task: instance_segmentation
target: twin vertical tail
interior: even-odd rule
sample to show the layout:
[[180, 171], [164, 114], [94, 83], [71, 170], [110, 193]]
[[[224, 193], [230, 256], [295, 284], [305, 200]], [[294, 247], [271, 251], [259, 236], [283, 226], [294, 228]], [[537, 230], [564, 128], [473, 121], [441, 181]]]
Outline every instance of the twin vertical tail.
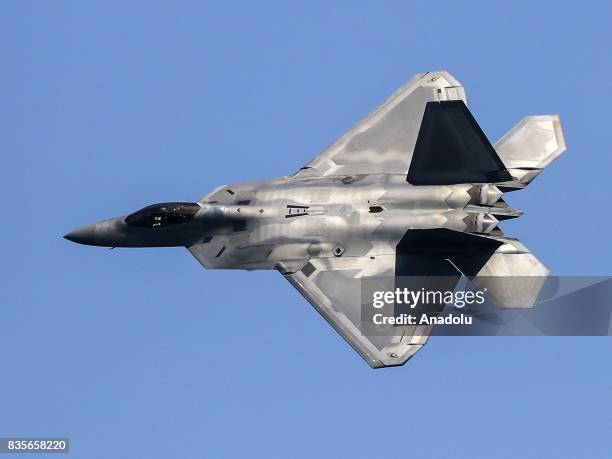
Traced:
[[470, 194], [472, 198], [467, 208], [469, 214], [466, 218], [466, 231], [474, 235], [497, 240], [500, 244], [472, 278], [474, 282], [487, 290], [498, 306], [511, 308], [532, 306], [544, 283], [549, 271], [519, 240], [505, 236], [497, 226], [500, 220], [517, 217], [523, 213], [519, 210], [509, 209], [502, 197], [503, 193], [524, 188], [567, 148], [558, 115], [527, 116], [492, 146], [463, 102], [459, 101], [430, 102], [426, 105], [406, 180], [413, 185], [424, 185], [473, 184]]

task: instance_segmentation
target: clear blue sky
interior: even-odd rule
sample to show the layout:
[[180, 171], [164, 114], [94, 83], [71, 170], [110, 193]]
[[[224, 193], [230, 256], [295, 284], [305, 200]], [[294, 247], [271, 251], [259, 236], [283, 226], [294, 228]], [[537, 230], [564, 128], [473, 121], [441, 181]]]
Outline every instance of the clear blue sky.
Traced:
[[69, 436], [74, 458], [312, 457], [609, 458], [612, 450], [612, 339], [601, 338], [435, 338], [404, 368], [372, 371], [277, 272], [206, 271], [183, 249], [108, 250], [74, 245], [60, 237], [76, 226], [131, 211], [153, 202], [197, 199], [217, 185], [293, 173], [416, 72], [447, 68], [466, 86], [470, 108], [491, 140], [496, 140], [526, 114], [561, 113], [570, 149], [526, 190], [508, 197], [513, 206], [525, 209], [525, 216], [504, 225], [506, 232], [520, 238], [557, 274], [611, 274], [610, 219], [612, 24], [610, 2], [350, 2], [64, 2], [1, 1], [0, 5], [0, 142], [3, 197], [0, 332], [0, 435]]

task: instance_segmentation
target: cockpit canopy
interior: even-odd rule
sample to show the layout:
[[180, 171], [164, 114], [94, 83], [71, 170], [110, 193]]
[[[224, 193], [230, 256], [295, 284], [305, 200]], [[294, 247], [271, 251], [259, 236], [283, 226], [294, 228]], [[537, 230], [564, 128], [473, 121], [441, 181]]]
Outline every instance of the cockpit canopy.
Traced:
[[189, 222], [201, 208], [197, 203], [181, 202], [167, 202], [148, 206], [129, 215], [124, 219], [125, 223], [130, 226], [152, 228]]

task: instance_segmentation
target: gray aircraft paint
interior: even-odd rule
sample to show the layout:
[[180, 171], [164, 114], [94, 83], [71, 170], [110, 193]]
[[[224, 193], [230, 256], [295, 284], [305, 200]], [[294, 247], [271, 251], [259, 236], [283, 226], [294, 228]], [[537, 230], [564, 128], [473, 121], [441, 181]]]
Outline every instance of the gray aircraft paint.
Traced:
[[132, 227], [121, 217], [80, 228], [66, 235], [67, 239], [84, 244], [122, 247], [185, 246], [202, 265], [211, 269], [274, 269], [280, 271], [372, 367], [402, 365], [425, 344], [432, 329], [428, 326], [406, 329], [391, 336], [363, 336], [360, 330], [360, 279], [383, 276], [393, 280], [395, 273], [396, 247], [407, 231], [437, 229], [470, 234], [499, 241], [499, 247], [473, 277], [474, 283], [495, 292], [498, 307], [514, 307], [512, 296], [493, 281], [496, 276], [532, 276], [534, 280], [523, 294], [523, 303], [537, 296], [548, 270], [526, 247], [514, 238], [504, 235], [498, 226], [500, 220], [521, 216], [522, 211], [508, 207], [501, 198], [503, 193], [525, 187], [553, 160], [566, 149], [559, 117], [552, 115], [526, 117], [493, 146], [512, 180], [493, 183], [460, 183], [444, 185], [411, 185], [407, 178], [426, 105], [431, 102], [462, 101], [467, 104], [463, 87], [446, 71], [417, 74], [385, 102], [294, 175], [274, 179], [222, 186], [203, 197], [198, 203], [201, 208], [185, 223], [155, 227]]

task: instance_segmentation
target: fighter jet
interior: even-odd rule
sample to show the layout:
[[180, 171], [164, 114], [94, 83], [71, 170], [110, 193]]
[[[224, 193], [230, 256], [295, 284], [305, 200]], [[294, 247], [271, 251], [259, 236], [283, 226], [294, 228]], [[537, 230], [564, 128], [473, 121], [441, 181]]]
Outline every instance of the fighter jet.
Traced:
[[[368, 336], [361, 331], [361, 282], [366, 278], [409, 276], [446, 276], [467, 277], [494, 291], [496, 277], [529, 276], [539, 280], [548, 276], [548, 269], [518, 239], [505, 235], [499, 227], [500, 221], [521, 216], [521, 210], [510, 208], [502, 195], [525, 188], [566, 148], [560, 120], [558, 115], [526, 116], [492, 146], [468, 109], [464, 87], [445, 70], [417, 74], [370, 114], [293, 175], [267, 180], [220, 186], [196, 202], [170, 202], [151, 205], [131, 214], [81, 227], [63, 237], [81, 244], [110, 247], [185, 247], [206, 269], [278, 270], [373, 368], [402, 365], [425, 345], [432, 327], [397, 328], [397, 333]], [[495, 299], [499, 307], [513, 307], [511, 295], [501, 290]], [[542, 281], [536, 281], [524, 293], [536, 295]]]

